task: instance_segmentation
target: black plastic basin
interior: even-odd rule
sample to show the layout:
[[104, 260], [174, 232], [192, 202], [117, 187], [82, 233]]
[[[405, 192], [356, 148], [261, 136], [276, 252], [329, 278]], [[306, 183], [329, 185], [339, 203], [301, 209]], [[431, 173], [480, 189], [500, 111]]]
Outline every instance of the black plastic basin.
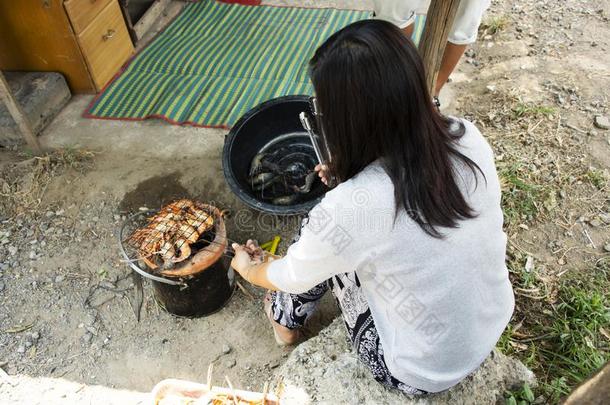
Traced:
[[315, 159], [315, 153], [308, 136], [302, 127], [299, 117], [300, 112], [309, 110], [308, 96], [285, 96], [264, 102], [246, 113], [235, 125], [225, 139], [222, 162], [225, 179], [233, 192], [245, 203], [256, 210], [279, 215], [289, 215], [307, 212], [318, 203], [328, 189], [317, 178], [312, 189], [309, 193], [299, 195], [297, 201], [291, 205], [276, 205], [267, 200], [263, 199], [252, 190], [249, 175], [250, 167], [254, 156], [272, 144], [285, 146], [289, 149], [308, 150]]

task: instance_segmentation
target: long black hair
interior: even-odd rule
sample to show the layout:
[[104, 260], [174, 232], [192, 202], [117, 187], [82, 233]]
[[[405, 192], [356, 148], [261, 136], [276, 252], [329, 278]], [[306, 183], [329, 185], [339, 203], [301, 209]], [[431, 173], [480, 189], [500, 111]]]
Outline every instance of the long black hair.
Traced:
[[456, 149], [456, 143], [466, 130], [462, 123], [443, 116], [434, 107], [426, 85], [424, 69], [419, 53], [411, 41], [393, 24], [379, 20], [364, 20], [349, 25], [328, 38], [317, 50], [310, 62], [310, 74], [322, 115], [321, 120], [332, 158], [328, 170], [341, 182], [356, 175], [372, 162], [379, 160], [393, 182], [397, 214], [402, 207], [423, 230], [432, 236], [443, 238], [437, 227], [458, 227], [457, 220], [472, 218], [476, 215], [462, 194], [455, 179], [454, 160], [460, 161], [471, 169], [476, 178], [476, 170], [483, 173], [475, 163]]

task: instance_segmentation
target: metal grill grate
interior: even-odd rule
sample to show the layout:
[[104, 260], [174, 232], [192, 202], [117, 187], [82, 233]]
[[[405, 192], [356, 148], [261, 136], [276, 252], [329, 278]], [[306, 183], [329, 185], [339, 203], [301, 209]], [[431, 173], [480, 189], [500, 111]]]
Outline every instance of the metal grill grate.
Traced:
[[178, 200], [163, 207], [157, 212], [152, 211], [139, 216], [133, 220], [131, 224], [127, 224], [129, 235], [126, 244], [136, 260], [143, 260], [148, 266], [154, 269], [157, 267], [170, 268], [187, 259], [198, 250], [208, 244], [214, 237], [208, 233], [213, 232], [214, 218], [196, 202], [189, 200]]

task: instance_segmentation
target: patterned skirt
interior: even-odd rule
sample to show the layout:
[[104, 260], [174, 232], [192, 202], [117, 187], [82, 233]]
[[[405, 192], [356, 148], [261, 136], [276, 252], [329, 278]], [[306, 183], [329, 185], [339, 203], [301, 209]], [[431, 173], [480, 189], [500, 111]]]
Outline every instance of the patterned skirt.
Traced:
[[426, 394], [426, 392], [403, 383], [391, 375], [385, 362], [383, 348], [368, 305], [356, 273], [352, 272], [338, 275], [316, 286], [305, 294], [293, 294], [282, 292], [271, 292], [271, 299], [272, 316], [275, 321], [288, 328], [295, 329], [303, 326], [307, 320], [314, 312], [323, 296], [330, 288], [342, 313], [352, 345], [359, 357], [369, 369], [376, 380], [386, 386], [397, 389], [409, 395], [419, 395]]

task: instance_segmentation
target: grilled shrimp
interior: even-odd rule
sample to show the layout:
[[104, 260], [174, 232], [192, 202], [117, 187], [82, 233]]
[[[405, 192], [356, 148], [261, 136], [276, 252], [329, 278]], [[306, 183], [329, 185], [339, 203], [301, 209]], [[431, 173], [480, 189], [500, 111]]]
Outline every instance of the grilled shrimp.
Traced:
[[191, 201], [187, 199], [182, 199], [173, 202], [164, 207], [164, 210], [168, 212], [180, 213], [184, 211], [185, 210], [194, 208], [194, 203]]
[[175, 263], [183, 261], [187, 259], [191, 254], [191, 249], [187, 240], [183, 239], [176, 239], [175, 244], [178, 248], [180, 255], [171, 259], [172, 262]]
[[189, 224], [181, 224], [178, 230], [178, 236], [182, 239], [186, 240], [189, 244], [191, 243], [195, 243], [198, 239], [199, 238], [199, 234], [195, 228]]
[[180, 199], [165, 206], [156, 214], [148, 218], [148, 226], [137, 230], [127, 240], [137, 248], [142, 260], [152, 269], [158, 268], [161, 260], [164, 268], [170, 267], [174, 264], [188, 259], [192, 253], [190, 245], [197, 242], [201, 233], [206, 232], [214, 226], [214, 217], [207, 212], [206, 206], [187, 199]]
[[165, 263], [166, 262], [171, 261], [175, 258], [176, 254], [176, 252], [174, 248], [174, 244], [169, 241], [164, 241], [166, 242], [163, 242], [159, 250], [159, 252]]
[[213, 227], [214, 223], [213, 217], [203, 210], [195, 207], [191, 208], [193, 213], [186, 216], [186, 220], [188, 224], [196, 229], [200, 235]]

